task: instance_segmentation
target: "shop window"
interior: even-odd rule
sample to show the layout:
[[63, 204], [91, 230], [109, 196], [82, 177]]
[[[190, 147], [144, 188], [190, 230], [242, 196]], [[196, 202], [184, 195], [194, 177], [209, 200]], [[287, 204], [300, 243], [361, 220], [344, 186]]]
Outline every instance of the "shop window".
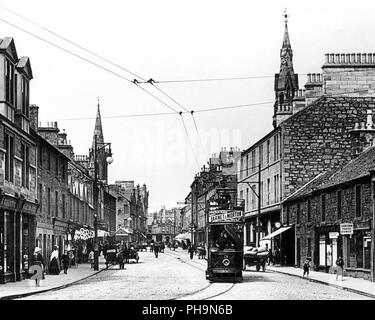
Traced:
[[361, 189], [361, 185], [357, 185], [355, 188], [355, 199], [356, 199], [355, 203], [355, 207], [356, 217], [361, 217], [362, 213], [362, 200]]
[[296, 224], [300, 224], [300, 203], [297, 203], [297, 207], [296, 218]]
[[337, 192], [337, 219], [341, 219], [342, 215], [342, 192], [343, 191], [339, 190]]
[[311, 245], [311, 238], [307, 238], [307, 256], [309, 257], [313, 256], [311, 254], [312, 250]]
[[371, 235], [369, 231], [359, 230], [353, 232], [355, 233], [348, 240], [348, 267], [355, 268], [361, 268], [370, 269], [371, 259]]
[[319, 265], [324, 266], [326, 265], [326, 242], [325, 235], [320, 235], [319, 240]]
[[307, 202], [307, 222], [311, 222], [311, 199], [308, 199]]
[[326, 195], [324, 194], [322, 194], [321, 199], [321, 220], [324, 221], [326, 220]]

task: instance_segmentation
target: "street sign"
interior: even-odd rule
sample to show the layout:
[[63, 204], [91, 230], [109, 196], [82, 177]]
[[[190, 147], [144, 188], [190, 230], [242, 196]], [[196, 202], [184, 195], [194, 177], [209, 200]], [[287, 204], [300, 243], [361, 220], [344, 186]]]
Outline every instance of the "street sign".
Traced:
[[353, 223], [341, 223], [340, 226], [340, 234], [343, 235], [352, 235], [353, 233]]
[[329, 238], [332, 239], [337, 239], [339, 236], [339, 232], [329, 232]]
[[238, 220], [243, 217], [243, 213], [242, 211], [228, 210], [214, 210], [210, 212], [209, 218], [209, 222], [227, 221]]

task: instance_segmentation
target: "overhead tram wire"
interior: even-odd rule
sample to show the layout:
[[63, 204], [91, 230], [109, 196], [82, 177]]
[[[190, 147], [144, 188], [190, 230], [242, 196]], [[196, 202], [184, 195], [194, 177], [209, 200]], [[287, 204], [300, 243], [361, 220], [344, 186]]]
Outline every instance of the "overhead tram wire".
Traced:
[[[163, 94], [176, 104], [186, 111], [187, 112], [191, 114], [194, 125], [195, 128], [197, 133], [200, 144], [205, 155], [206, 154], [207, 154], [206, 148], [204, 146], [203, 141], [200, 134], [197, 126], [196, 121], [193, 114], [195, 112], [192, 110], [190, 111], [185, 107], [169, 95], [164, 91], [154, 84], [155, 82], [151, 77], [147, 82], [157, 89], [157, 90]], [[180, 114], [182, 118], [182, 113], [180, 113]]]
[[[269, 101], [267, 102], [263, 102], [246, 104], [233, 106], [227, 106], [195, 110], [194, 113], [216, 111], [248, 107], [276, 103], [273, 101]], [[139, 117], [173, 115], [177, 112], [165, 112], [163, 113], [156, 113], [134, 114], [123, 115], [109, 116], [102, 116], [102, 118], [126, 118]], [[60, 121], [81, 120], [89, 120], [96, 119], [93, 117], [82, 117], [80, 118], [69, 118], [53, 119]], [[368, 93], [375, 92], [375, 89], [365, 89], [347, 92], [345, 94], [359, 93], [363, 93], [367, 92]], [[336, 93], [334, 94], [325, 94], [326, 97], [342, 96], [344, 93]], [[191, 111], [185, 111], [180, 113], [184, 114], [191, 113]], [[354, 98], [352, 97], [347, 97], [343, 96], [343, 98]]]
[[85, 48], [77, 43], [70, 40], [65, 37], [60, 35], [53, 31], [37, 23], [18, 13], [0, 4], [0, 7], [9, 12], [34, 25], [47, 32], [71, 44], [92, 55], [118, 68], [134, 76], [143, 80], [143, 81], [147, 81], [145, 79], [133, 72], [113, 62], [108, 59], [103, 57], [96, 53], [90, 50]]
[[136, 79], [132, 80], [131, 80], [126, 77], [103, 66], [84, 57], [56, 44], [37, 35], [18, 26], [8, 21], [1, 18], [0, 17], [0, 21], [1, 21], [36, 38], [63, 51], [72, 55], [80, 59], [97, 67], [114, 75], [135, 85], [142, 90], [152, 97], [160, 102], [164, 105], [178, 114], [178, 111], [168, 105], [160, 99], [158, 98], [147, 90], [138, 85], [138, 81]]
[[177, 114], [180, 115], [185, 131], [192, 149], [193, 155], [199, 170], [200, 168], [198, 161], [194, 152], [193, 147], [191, 142], [184, 122], [182, 116], [178, 111], [161, 100], [147, 90], [138, 85], [139, 82], [135, 79], [133, 81], [113, 71], [98, 64], [75, 53], [56, 44], [37, 35], [7, 21], [1, 18], [0, 17], [0, 21], [1, 21], [9, 25], [30, 35], [59, 49], [76, 57], [97, 67], [119, 77], [129, 82], [135, 84], [139, 88], [160, 102], [165, 106], [172, 110]]
[[[144, 80], [138, 83], [147, 83], [146, 79], [133, 72], [128, 69], [121, 66], [108, 59], [103, 57], [89, 49], [85, 48], [77, 43], [64, 37], [53, 31], [12, 10], [0, 4], [0, 7], [16, 16], [17, 16], [26, 21], [55, 36], [65, 41], [98, 58], [138, 78]], [[187, 79], [173, 80], [169, 80], [153, 81], [156, 83], [168, 83], [191, 82], [197, 82], [220, 81], [245, 80], [251, 79], [272, 78], [275, 76], [273, 75], [262, 75], [260, 76], [233, 77], [219, 78]], [[299, 75], [307, 75], [310, 73], [299, 73]], [[338, 71], [334, 73], [346, 72], [348, 71]]]
[[190, 147], [191, 147], [192, 153], [194, 157], [198, 170], [199, 171], [201, 169], [197, 158], [195, 154], [193, 146], [189, 136], [188, 133], [184, 120], [182, 116], [182, 112], [180, 112], [180, 118], [182, 122], [185, 132], [187, 136]]

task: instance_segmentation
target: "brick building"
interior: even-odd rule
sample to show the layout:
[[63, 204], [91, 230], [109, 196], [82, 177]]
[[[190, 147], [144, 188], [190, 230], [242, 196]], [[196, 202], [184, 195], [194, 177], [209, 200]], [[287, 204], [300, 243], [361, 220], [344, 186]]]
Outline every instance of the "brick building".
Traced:
[[0, 222], [0, 283], [23, 280], [27, 276], [27, 272], [34, 249], [35, 243], [36, 214], [38, 207], [36, 183], [37, 176], [36, 149], [35, 142], [30, 132], [29, 87], [29, 82], [33, 77], [29, 57], [18, 58], [18, 56], [13, 38], [0, 39], [0, 72], [1, 76], [0, 87]]

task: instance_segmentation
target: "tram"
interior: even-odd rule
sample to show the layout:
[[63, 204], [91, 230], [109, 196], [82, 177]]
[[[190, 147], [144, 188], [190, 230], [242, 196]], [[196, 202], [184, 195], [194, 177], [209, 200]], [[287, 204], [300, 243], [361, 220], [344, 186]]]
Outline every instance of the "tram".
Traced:
[[242, 282], [243, 258], [243, 250], [244, 246], [243, 241], [244, 216], [243, 205], [243, 201], [234, 200], [237, 204], [236, 206], [232, 201], [226, 203], [230, 205], [223, 206], [216, 203], [209, 210], [207, 229], [208, 261], [206, 273], [206, 279], [212, 282]]

